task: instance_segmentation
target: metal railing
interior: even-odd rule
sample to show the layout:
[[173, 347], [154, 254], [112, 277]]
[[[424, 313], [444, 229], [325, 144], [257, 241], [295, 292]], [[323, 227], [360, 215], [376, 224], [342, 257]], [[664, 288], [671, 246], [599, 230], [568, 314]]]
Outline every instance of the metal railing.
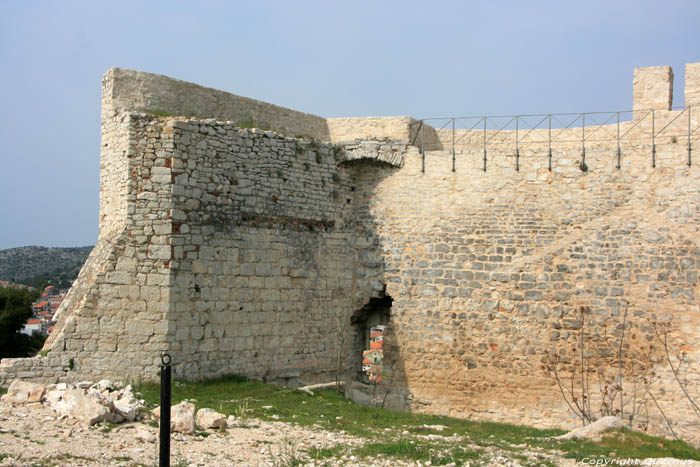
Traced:
[[516, 172], [520, 169], [520, 149], [528, 145], [538, 144], [547, 150], [548, 168], [552, 170], [552, 146], [563, 143], [580, 144], [580, 168], [586, 170], [586, 144], [611, 142], [615, 152], [617, 169], [621, 169], [622, 145], [635, 142], [648, 143], [651, 149], [651, 166], [656, 168], [656, 143], [663, 138], [669, 138], [674, 144], [682, 138], [687, 141], [687, 166], [692, 164], [692, 141], [700, 127], [698, 120], [700, 109], [695, 105], [667, 110], [653, 109], [625, 111], [519, 115], [434, 118], [426, 118], [410, 124], [411, 145], [418, 146], [422, 157], [421, 171], [425, 172], [425, 152], [433, 150], [452, 150], [452, 172], [456, 171], [456, 152], [460, 146], [472, 150], [479, 145], [483, 154], [483, 170], [487, 171], [488, 153], [489, 147], [504, 146], [513, 151]]

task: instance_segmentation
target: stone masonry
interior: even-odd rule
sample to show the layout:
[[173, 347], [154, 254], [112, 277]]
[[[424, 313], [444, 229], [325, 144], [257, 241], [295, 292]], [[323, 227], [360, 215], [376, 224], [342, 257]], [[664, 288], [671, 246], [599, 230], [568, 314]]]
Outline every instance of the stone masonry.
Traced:
[[[700, 265], [700, 170], [688, 152], [700, 138], [696, 132], [686, 141], [685, 128], [698, 129], [700, 109], [672, 110], [672, 72], [668, 66], [634, 70], [634, 120], [622, 123], [621, 164], [618, 169], [616, 141], [596, 139], [585, 148], [585, 165], [576, 127], [552, 146], [552, 161], [537, 129], [519, 147], [517, 165], [510, 130], [491, 135], [485, 172], [481, 142], [486, 135], [459, 130], [453, 172], [452, 130], [435, 130], [409, 117], [325, 119], [156, 75], [112, 68], [103, 79], [100, 226], [99, 241], [58, 313], [58, 322], [40, 357], [0, 361], [0, 384], [16, 377], [47, 381], [89, 379], [155, 379], [162, 352], [172, 354], [176, 378], [198, 379], [233, 373], [294, 385], [344, 378], [353, 397], [372, 403], [371, 392], [392, 408], [552, 427], [579, 424], [564, 402], [547, 363], [553, 354], [560, 354], [564, 378], [574, 369], [580, 332], [587, 334], [597, 367], [612, 368], [625, 315], [627, 378], [655, 340], [653, 323], [669, 324], [673, 359], [682, 351], [690, 369], [683, 376], [696, 396], [700, 375], [698, 276]], [[651, 390], [679, 436], [698, 443], [700, 431], [661, 353], [648, 357], [656, 376]], [[362, 366], [362, 323], [378, 302], [391, 307], [384, 330], [384, 371], [377, 387], [353, 381]], [[686, 106], [699, 105], [700, 66], [690, 63], [686, 70]], [[656, 407], [649, 406], [650, 431], [669, 434]], [[651, 146], [649, 134], [662, 128]]]

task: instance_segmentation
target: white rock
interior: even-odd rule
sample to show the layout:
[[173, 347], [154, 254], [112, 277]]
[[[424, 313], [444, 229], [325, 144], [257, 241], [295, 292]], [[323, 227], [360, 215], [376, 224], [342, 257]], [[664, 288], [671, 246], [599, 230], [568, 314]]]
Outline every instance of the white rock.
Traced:
[[110, 380], [102, 379], [93, 386], [100, 390], [112, 390], [114, 387], [113, 383]]
[[122, 398], [114, 402], [114, 408], [116, 413], [120, 415], [126, 420], [130, 422], [134, 421], [136, 417], [136, 413], [138, 406], [130, 404], [129, 399]]
[[104, 420], [106, 416], [110, 413], [109, 409], [92, 398], [86, 395], [80, 389], [73, 389], [65, 392], [62, 399], [51, 406], [53, 410], [62, 415], [67, 415], [76, 419], [89, 426]]
[[226, 416], [217, 412], [212, 409], [208, 408], [202, 408], [197, 412], [196, 417], [196, 425], [203, 429], [218, 428], [227, 425]]
[[94, 388], [90, 388], [87, 393], [87, 396], [104, 406], [108, 408], [110, 411], [114, 411], [114, 402], [109, 393], [107, 392], [98, 391]]
[[[195, 408], [193, 404], [186, 401], [181, 402], [181, 403], [171, 407], [171, 432], [178, 432], [190, 434], [194, 433], [194, 422]], [[153, 415], [160, 419], [161, 413], [161, 407], [157, 407], [152, 410]]]
[[44, 397], [45, 402], [50, 405], [52, 405], [57, 402], [61, 400], [65, 392], [65, 389], [61, 390], [56, 389], [52, 389], [47, 391]]
[[110, 412], [106, 415], [105, 420], [107, 421], [114, 424], [122, 423], [126, 419], [122, 415], [116, 412]]
[[592, 438], [609, 429], [620, 427], [623, 425], [621, 420], [617, 417], [613, 416], [606, 416], [608, 417], [603, 417], [593, 423], [580, 428], [575, 429], [564, 435], [562, 435], [554, 438], [557, 439], [561, 439], [566, 440], [574, 438]]
[[157, 436], [153, 433], [147, 430], [143, 429], [140, 429], [135, 435], [135, 439], [136, 439], [143, 442], [155, 443], [157, 440]]
[[194, 424], [195, 406], [191, 402], [184, 401], [172, 407], [171, 408], [171, 431], [189, 434], [194, 433]]
[[40, 402], [45, 393], [45, 386], [40, 384], [19, 380], [14, 380], [11, 384], [6, 394], [1, 399], [13, 405], [21, 405], [34, 402]]

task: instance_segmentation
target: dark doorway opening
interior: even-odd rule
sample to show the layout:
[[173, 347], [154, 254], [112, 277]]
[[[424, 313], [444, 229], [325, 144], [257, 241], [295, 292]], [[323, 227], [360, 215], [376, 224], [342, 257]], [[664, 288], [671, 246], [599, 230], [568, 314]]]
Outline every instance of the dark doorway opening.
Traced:
[[369, 302], [354, 314], [351, 321], [355, 330], [355, 339], [353, 347], [353, 371], [356, 380], [370, 384], [379, 384], [382, 379], [386, 349], [385, 340], [390, 323], [391, 307], [393, 300], [389, 295], [378, 298], [371, 298]]

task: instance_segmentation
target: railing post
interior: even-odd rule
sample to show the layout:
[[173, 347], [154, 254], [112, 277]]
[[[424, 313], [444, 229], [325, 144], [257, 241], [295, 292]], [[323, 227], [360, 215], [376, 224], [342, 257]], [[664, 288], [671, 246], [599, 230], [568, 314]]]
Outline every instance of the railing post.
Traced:
[[552, 117], [551, 113], [548, 117], [548, 169], [551, 173], [552, 169], [552, 157], [551, 138], [551, 129], [552, 121]]
[[171, 410], [171, 359], [170, 355], [166, 353], [161, 356], [161, 375], [160, 414], [160, 434], [159, 467], [170, 467], [170, 432]]
[[688, 121], [687, 142], [687, 151], [688, 149], [687, 164], [689, 166], [691, 166], [691, 115], [691, 111], [692, 107], [688, 106], [687, 108], [688, 112]]
[[587, 166], [585, 160], [586, 153], [585, 152], [585, 113], [582, 113], [582, 154], [580, 166], [580, 169], [585, 172], [587, 171]]
[[452, 172], [455, 172], [455, 122], [456, 118], [453, 118], [452, 121]]
[[483, 123], [484, 121], [483, 130], [483, 171], [486, 172], [487, 160], [486, 139], [486, 133], [487, 123], [486, 121], [487, 117], [483, 117]]
[[519, 172], [519, 118], [517, 115], [515, 118], [516, 125], [515, 138], [516, 145], [515, 150], [515, 157], [516, 165], [515, 170]]
[[651, 110], [652, 120], [652, 168], [655, 168], [656, 151], [655, 144], [655, 113], [654, 109]]
[[421, 172], [424, 173], [425, 171], [425, 163], [424, 134], [424, 122], [422, 122], [420, 130], [421, 132], [421, 147], [422, 163], [422, 167]]
[[619, 169], [621, 168], [621, 158], [620, 137], [620, 113], [618, 110], [617, 115], [617, 159], [616, 168]]

